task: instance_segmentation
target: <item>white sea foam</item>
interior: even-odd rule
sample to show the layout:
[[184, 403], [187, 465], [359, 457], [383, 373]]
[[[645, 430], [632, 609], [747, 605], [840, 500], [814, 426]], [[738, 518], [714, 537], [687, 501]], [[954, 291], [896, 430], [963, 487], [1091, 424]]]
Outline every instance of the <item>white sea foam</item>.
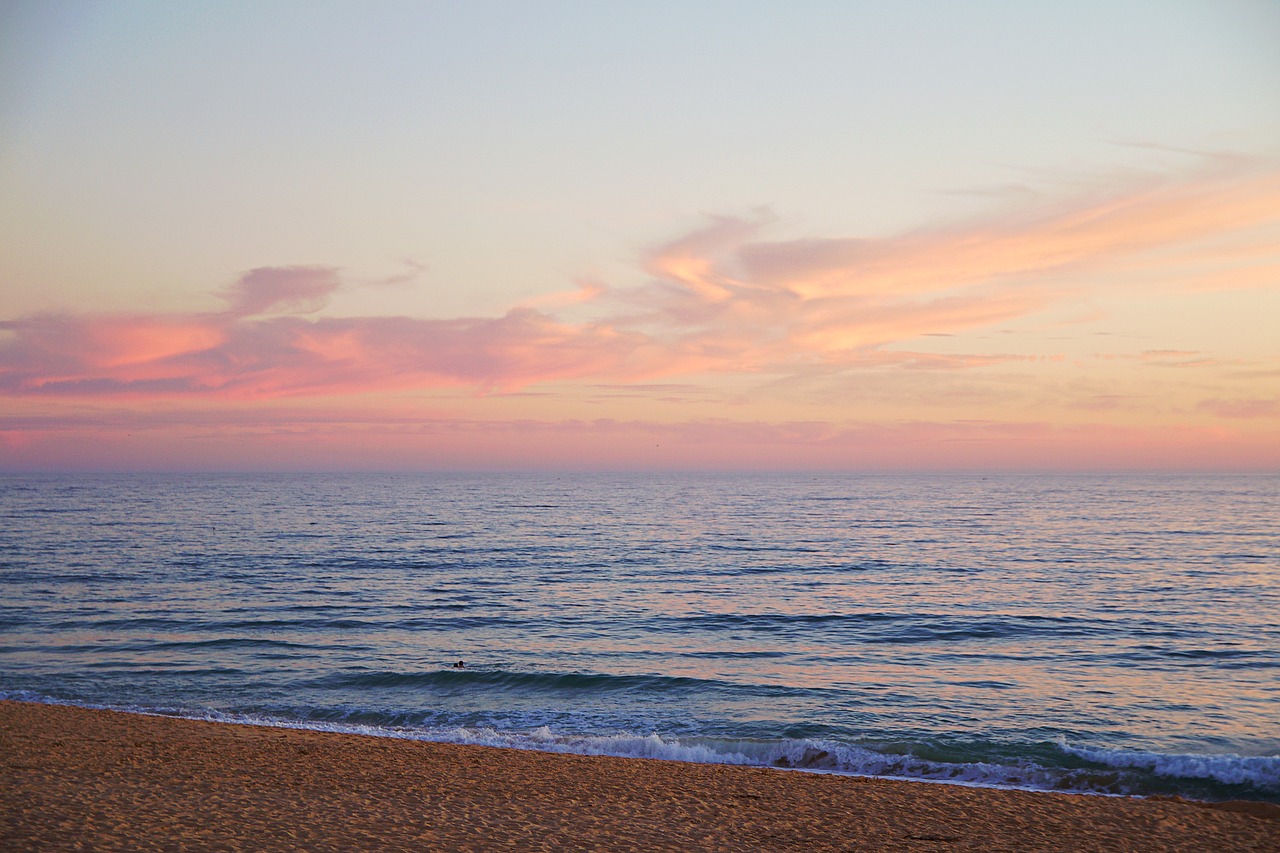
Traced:
[[1240, 785], [1272, 790], [1280, 787], [1280, 757], [1251, 757], [1235, 755], [1177, 755], [1072, 747], [1061, 741], [1064, 752], [1104, 766], [1112, 771], [1047, 767], [1028, 760], [1006, 763], [983, 761], [935, 761], [909, 753], [884, 752], [864, 746], [818, 739], [735, 739], [662, 736], [656, 733], [599, 735], [558, 734], [545, 726], [526, 731], [502, 731], [492, 728], [392, 729], [336, 723], [305, 723], [300, 727], [419, 740], [571, 754], [594, 755], [775, 768], [994, 787], [1126, 795], [1138, 792], [1134, 770], [1175, 779], [1204, 779], [1227, 785]]
[[1059, 745], [1066, 752], [1084, 759], [1118, 769], [1139, 769], [1164, 777], [1183, 779], [1189, 778], [1210, 780], [1227, 785], [1249, 785], [1265, 788], [1280, 788], [1280, 756], [1243, 756], [1236, 754], [1164, 754], [1152, 752], [1073, 746], [1060, 739]]
[[1092, 782], [1086, 777], [1071, 778], [1060, 771], [1029, 763], [949, 762], [931, 761], [914, 755], [885, 753], [857, 745], [814, 739], [767, 740], [763, 739], [680, 738], [649, 734], [578, 735], [558, 734], [545, 726], [522, 732], [502, 731], [490, 727], [421, 729], [413, 728], [389, 728], [337, 722], [295, 722], [236, 715], [212, 714], [203, 719], [406, 739], [569, 754], [593, 755], [774, 768], [989, 787], [1041, 790], [1070, 790], [1084, 793], [1127, 794], [1132, 792]]
[[[906, 752], [881, 751], [868, 746], [817, 739], [742, 739], [662, 736], [656, 733], [595, 735], [557, 733], [546, 725], [523, 731], [508, 731], [487, 727], [390, 727], [333, 721], [301, 721], [249, 714], [187, 713], [174, 709], [128, 707], [67, 703], [129, 712], [183, 717], [220, 722], [547, 752], [775, 768], [978, 786], [1118, 795], [1140, 793], [1137, 774], [1161, 776], [1173, 780], [1203, 779], [1218, 783], [1274, 791], [1280, 788], [1280, 756], [1167, 754], [1074, 746], [1061, 739], [1057, 743], [1062, 752], [1108, 769], [1045, 767], [1028, 760], [1005, 763], [982, 761], [937, 761]], [[25, 691], [0, 691], [0, 699], [50, 702], [47, 698]]]

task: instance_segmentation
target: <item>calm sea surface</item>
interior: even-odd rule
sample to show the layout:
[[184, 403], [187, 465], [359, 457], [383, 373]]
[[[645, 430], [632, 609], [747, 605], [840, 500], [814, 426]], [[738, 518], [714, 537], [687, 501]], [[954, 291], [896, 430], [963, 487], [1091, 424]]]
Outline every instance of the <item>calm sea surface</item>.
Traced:
[[0, 696], [448, 741], [1083, 791], [1280, 800], [1280, 478], [1260, 476], [878, 476], [212, 475], [58, 476], [0, 476]]

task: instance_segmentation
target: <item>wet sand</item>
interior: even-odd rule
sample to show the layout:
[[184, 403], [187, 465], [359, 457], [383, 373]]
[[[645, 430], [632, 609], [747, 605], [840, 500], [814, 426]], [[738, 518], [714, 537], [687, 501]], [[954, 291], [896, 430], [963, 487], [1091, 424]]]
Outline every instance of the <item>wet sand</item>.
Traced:
[[1248, 803], [1214, 807], [1178, 801], [1128, 799], [999, 790], [639, 759], [562, 755], [186, 720], [0, 701], [0, 850], [558, 850], [1231, 851], [1280, 851], [1280, 807]]

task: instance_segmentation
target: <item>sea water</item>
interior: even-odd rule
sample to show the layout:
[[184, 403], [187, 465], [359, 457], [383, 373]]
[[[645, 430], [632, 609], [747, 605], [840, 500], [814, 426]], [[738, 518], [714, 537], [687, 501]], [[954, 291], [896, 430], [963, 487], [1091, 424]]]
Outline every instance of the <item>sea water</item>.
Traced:
[[1280, 483], [1274, 476], [287, 475], [11, 475], [0, 478], [0, 697], [445, 741], [1086, 792], [1280, 801]]

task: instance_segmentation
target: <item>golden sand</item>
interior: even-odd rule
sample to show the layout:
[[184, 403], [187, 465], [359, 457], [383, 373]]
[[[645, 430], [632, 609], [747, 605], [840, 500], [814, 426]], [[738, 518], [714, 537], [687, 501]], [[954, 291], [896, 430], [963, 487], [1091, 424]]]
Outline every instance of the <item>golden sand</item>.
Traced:
[[0, 701], [0, 850], [567, 850], [1222, 851], [1280, 851], [1280, 807], [1240, 804], [1241, 811], [1181, 802], [1011, 791], [640, 759], [563, 755], [199, 721]]

